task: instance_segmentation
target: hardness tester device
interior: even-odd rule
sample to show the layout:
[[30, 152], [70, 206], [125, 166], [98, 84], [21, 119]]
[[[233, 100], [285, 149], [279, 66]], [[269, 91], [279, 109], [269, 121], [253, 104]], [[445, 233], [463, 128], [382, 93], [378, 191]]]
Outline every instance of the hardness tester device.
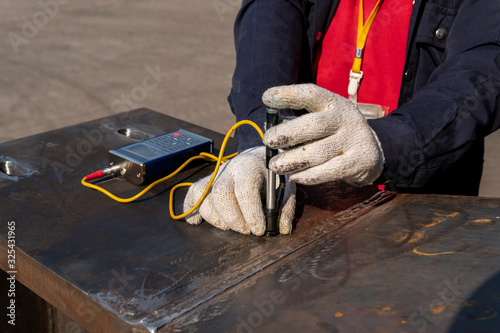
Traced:
[[[180, 171], [180, 167], [199, 157], [207, 160], [218, 160], [214, 173], [218, 170], [221, 161], [226, 161], [237, 154], [224, 157], [222, 155], [228, 139], [234, 129], [244, 123], [252, 125], [263, 138], [264, 134], [257, 125], [247, 120], [243, 120], [234, 125], [227, 134], [222, 144], [220, 155], [218, 158], [212, 155], [213, 151], [213, 140], [182, 129], [165, 134], [109, 151], [109, 159], [110, 167], [95, 172], [84, 177], [81, 182], [85, 186], [98, 190], [117, 201], [125, 203], [134, 201], [158, 183], [168, 179]], [[279, 225], [280, 207], [283, 199], [286, 180], [284, 175], [279, 175], [279, 185], [276, 184], [276, 174], [269, 169], [269, 160], [278, 154], [278, 150], [266, 148], [266, 166], [268, 170], [266, 188], [266, 201], [264, 209], [266, 224], [266, 236], [274, 236], [279, 234]], [[85, 182], [89, 180], [99, 178], [106, 175], [120, 175], [130, 182], [136, 185], [151, 184], [135, 196], [127, 199], [119, 198], [98, 186]], [[274, 109], [268, 109], [266, 113], [266, 129], [279, 124], [279, 111]], [[173, 187], [170, 196], [170, 211], [172, 218], [177, 219], [186, 216], [189, 212], [176, 216], [173, 212], [172, 202], [174, 189], [180, 186], [192, 185], [190, 183], [182, 183]], [[203, 197], [191, 210], [200, 205]], [[208, 186], [209, 188], [214, 178], [213, 175]]]
[[197, 155], [202, 152], [213, 153], [213, 140], [182, 129], [175, 131], [109, 151], [109, 158], [110, 166], [114, 169], [114, 173], [118, 173], [128, 181], [136, 185], [147, 184], [168, 174], [175, 170], [189, 158]]

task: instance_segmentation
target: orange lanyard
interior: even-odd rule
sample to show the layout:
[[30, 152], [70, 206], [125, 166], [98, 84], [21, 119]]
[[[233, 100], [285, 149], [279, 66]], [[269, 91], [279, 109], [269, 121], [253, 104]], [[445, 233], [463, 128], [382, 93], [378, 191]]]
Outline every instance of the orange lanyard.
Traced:
[[364, 13], [363, 0], [360, 0], [359, 6], [358, 27], [357, 33], [356, 52], [355, 57], [352, 68], [350, 72], [348, 92], [350, 101], [357, 102], [357, 93], [359, 88], [360, 82], [363, 76], [363, 72], [361, 70], [361, 66], [363, 57], [363, 53], [369, 31], [376, 16], [382, 4], [383, 0], [378, 0], [375, 6], [371, 12], [366, 22], [364, 22]]

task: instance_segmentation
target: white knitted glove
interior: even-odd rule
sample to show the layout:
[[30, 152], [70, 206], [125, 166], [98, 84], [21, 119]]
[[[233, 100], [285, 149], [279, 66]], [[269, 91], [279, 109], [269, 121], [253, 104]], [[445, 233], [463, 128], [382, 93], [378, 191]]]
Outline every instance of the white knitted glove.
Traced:
[[273, 158], [270, 162], [270, 169], [279, 174], [291, 174], [290, 179], [300, 184], [313, 185], [340, 179], [353, 186], [363, 186], [371, 183], [379, 177], [382, 172], [384, 164], [384, 155], [376, 135], [371, 129], [363, 116], [354, 104], [345, 98], [312, 84], [301, 84], [270, 88], [263, 94], [263, 101], [269, 107], [279, 109], [306, 109], [309, 113], [269, 129], [266, 133], [264, 139], [264, 144], [271, 148], [293, 148]]
[[[245, 234], [253, 233], [259, 237], [265, 233], [266, 227], [263, 206], [263, 198], [266, 192], [267, 169], [265, 167], [265, 146], [249, 148], [228, 162], [222, 165], [210, 192], [201, 205], [196, 211], [187, 217], [186, 221], [191, 224], [196, 225], [201, 223], [203, 219], [218, 228], [225, 230], [233, 230]], [[280, 234], [291, 234], [295, 208], [295, 198], [296, 188], [295, 183], [287, 180], [279, 223]], [[210, 175], [191, 185], [184, 201], [184, 212], [188, 211], [199, 200], [209, 181]]]

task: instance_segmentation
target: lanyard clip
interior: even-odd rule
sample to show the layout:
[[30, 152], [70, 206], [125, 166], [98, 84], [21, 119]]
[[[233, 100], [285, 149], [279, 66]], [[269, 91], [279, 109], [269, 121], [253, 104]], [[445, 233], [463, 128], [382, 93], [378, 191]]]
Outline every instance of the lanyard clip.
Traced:
[[360, 82], [363, 77], [363, 71], [360, 71], [360, 73], [354, 72], [351, 70], [350, 72], [348, 90], [349, 98], [353, 103], [357, 103], [357, 97], [358, 91], [360, 84]]

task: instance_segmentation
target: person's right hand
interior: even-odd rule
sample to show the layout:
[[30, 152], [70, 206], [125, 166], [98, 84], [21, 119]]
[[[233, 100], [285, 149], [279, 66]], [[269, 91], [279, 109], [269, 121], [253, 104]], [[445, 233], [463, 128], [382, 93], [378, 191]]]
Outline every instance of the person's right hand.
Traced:
[[[266, 187], [267, 170], [265, 166], [265, 146], [248, 149], [231, 160], [222, 165], [209, 193], [199, 208], [185, 219], [192, 225], [200, 224], [204, 219], [215, 227], [225, 230], [233, 230], [245, 234], [252, 233], [260, 237], [266, 230], [266, 225], [263, 206]], [[296, 187], [294, 182], [291, 182], [287, 179], [279, 223], [280, 234], [289, 234], [292, 230], [292, 223], [295, 212], [295, 200]], [[191, 185], [184, 201], [184, 213], [194, 206], [201, 196], [209, 181], [210, 175]]]

